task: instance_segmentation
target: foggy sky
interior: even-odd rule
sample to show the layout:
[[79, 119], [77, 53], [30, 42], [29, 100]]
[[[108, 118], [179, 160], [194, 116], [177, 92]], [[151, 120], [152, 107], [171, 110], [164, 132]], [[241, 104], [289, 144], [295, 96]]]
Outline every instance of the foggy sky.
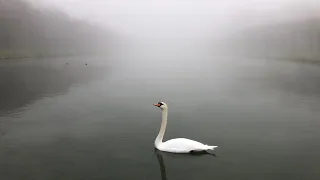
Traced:
[[245, 28], [254, 26], [291, 20], [304, 19], [310, 17], [319, 17], [320, 1], [316, 0], [220, 0], [89, 0], [28, 0], [42, 7], [54, 7], [62, 10], [74, 17], [83, 19], [100, 24], [125, 35], [143, 37], [217, 37], [229, 34]]

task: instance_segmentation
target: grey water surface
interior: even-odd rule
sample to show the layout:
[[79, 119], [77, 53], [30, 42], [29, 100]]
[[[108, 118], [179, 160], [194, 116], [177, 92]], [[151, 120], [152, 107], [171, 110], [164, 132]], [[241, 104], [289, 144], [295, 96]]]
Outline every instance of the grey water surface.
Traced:
[[[313, 64], [284, 61], [273, 59], [228, 58], [205, 55], [174, 53], [177, 49], [163, 52], [148, 51], [144, 54], [128, 52], [114, 59], [105, 57], [86, 57], [4, 60], [0, 61], [0, 177], [4, 180], [27, 180], [132, 179], [166, 179], [170, 180], [219, 179], [299, 180], [303, 179], [316, 180], [320, 179], [320, 118], [320, 66]], [[161, 118], [160, 110], [151, 105], [159, 101], [168, 102], [169, 110], [168, 126], [165, 139], [184, 137], [219, 146], [215, 151], [216, 157], [208, 155], [197, 156], [169, 154], [155, 151], [152, 143], [158, 132]]]

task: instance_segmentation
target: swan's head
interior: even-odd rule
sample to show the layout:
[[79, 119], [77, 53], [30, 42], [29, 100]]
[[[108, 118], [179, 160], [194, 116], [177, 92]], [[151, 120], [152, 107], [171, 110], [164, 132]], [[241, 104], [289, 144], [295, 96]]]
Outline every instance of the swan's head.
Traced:
[[167, 104], [163, 102], [158, 102], [157, 104], [153, 104], [153, 105], [158, 107], [163, 110], [168, 108]]

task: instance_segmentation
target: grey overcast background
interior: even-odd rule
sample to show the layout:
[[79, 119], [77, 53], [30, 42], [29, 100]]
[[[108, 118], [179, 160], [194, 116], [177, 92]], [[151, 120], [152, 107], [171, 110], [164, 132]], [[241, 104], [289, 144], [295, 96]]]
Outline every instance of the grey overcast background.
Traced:
[[[104, 179], [171, 180], [320, 180], [320, 174], [320, 65], [320, 0], [100, 0], [0, 0], [0, 180], [100, 180]], [[160, 110], [151, 105], [163, 100], [169, 104], [169, 116], [165, 140], [181, 137], [193, 139], [207, 144], [220, 146], [214, 151], [216, 156], [201, 155], [197, 156], [160, 153], [154, 150], [154, 140], [157, 135], [161, 121]]]
[[232, 33], [242, 29], [254, 26], [296, 20], [303, 20], [312, 17], [320, 17], [319, 8], [320, 2], [316, 0], [214, 0], [118, 0], [29, 0], [37, 5], [45, 7], [54, 7], [62, 10], [68, 13], [72, 16], [88, 20], [110, 28], [120, 33], [131, 36], [144, 37], [215, 37]]

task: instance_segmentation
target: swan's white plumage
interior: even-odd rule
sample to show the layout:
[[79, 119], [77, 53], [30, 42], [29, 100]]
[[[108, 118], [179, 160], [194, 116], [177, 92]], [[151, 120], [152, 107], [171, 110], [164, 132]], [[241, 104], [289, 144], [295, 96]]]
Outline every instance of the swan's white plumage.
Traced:
[[213, 150], [218, 146], [212, 146], [206, 145], [196, 141], [184, 138], [175, 138], [177, 139], [172, 139], [162, 143], [157, 147], [159, 150], [168, 152], [177, 153], [189, 153], [192, 151], [200, 151], [209, 150]]
[[157, 103], [159, 104], [153, 104], [158, 107], [162, 110], [162, 120], [160, 130], [158, 135], [155, 141], [155, 147], [161, 151], [169, 152], [174, 153], [189, 153], [193, 151], [198, 151], [215, 150], [213, 149], [219, 146], [214, 146], [206, 145], [196, 141], [184, 138], [178, 138], [169, 140], [165, 142], [162, 142], [166, 128], [167, 122], [168, 111], [168, 107], [165, 103], [161, 102]]

